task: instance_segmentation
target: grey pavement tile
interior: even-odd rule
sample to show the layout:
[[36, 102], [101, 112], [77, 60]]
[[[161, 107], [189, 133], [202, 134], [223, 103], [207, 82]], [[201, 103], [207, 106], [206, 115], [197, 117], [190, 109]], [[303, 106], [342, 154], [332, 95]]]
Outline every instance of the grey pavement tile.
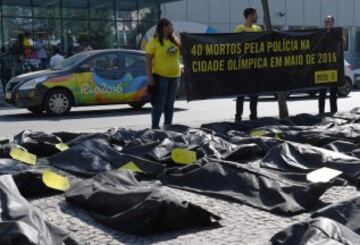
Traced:
[[[70, 231], [77, 240], [86, 244], [184, 244], [244, 244], [251, 245], [266, 244], [275, 233], [294, 223], [311, 218], [309, 213], [290, 217], [285, 217], [279, 216], [244, 205], [236, 203], [232, 203], [176, 189], [165, 187], [170, 190], [177, 196], [199, 205], [220, 216], [224, 219], [221, 222], [222, 227], [218, 228], [201, 230], [193, 229], [170, 232], [148, 236], [138, 236], [122, 233], [101, 224], [93, 219], [83, 210], [67, 203], [62, 195], [44, 198], [30, 201], [36, 206], [39, 207], [46, 216], [48, 220]], [[358, 194], [356, 188], [352, 187], [333, 187], [324, 194], [321, 200], [331, 203], [346, 199]]]

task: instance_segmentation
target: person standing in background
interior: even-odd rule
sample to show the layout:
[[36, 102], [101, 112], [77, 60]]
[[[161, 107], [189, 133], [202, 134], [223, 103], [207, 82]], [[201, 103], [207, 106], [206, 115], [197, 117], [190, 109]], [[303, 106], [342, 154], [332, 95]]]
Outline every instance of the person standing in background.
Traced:
[[[245, 9], [243, 14], [245, 19], [245, 23], [236, 27], [234, 31], [235, 33], [244, 32], [261, 32], [262, 30], [260, 26], [256, 25], [258, 18], [257, 12], [256, 9], [252, 8], [248, 8], [246, 9]], [[242, 121], [242, 117], [245, 97], [243, 96], [238, 96], [236, 102], [236, 107], [235, 122], [240, 122]], [[257, 118], [257, 110], [258, 96], [256, 95], [251, 95], [250, 98], [250, 120], [256, 120]]]
[[1, 78], [3, 89], [4, 95], [5, 93], [5, 89], [8, 82], [11, 78], [12, 74], [12, 68], [13, 64], [11, 56], [8, 52], [7, 54], [5, 47], [1, 47], [0, 66], [1, 64]]
[[59, 66], [63, 62], [64, 58], [60, 53], [60, 49], [58, 47], [54, 47], [53, 55], [50, 60], [50, 68], [53, 68]]
[[26, 32], [28, 33], [25, 33], [25, 36], [23, 40], [24, 54], [25, 58], [27, 59], [31, 58], [32, 54], [33, 44], [34, 46], [33, 40], [31, 38], [30, 33]]
[[172, 23], [167, 19], [162, 19], [157, 23], [156, 32], [146, 47], [147, 71], [149, 86], [153, 92], [152, 95], [152, 103], [153, 107], [152, 112], [152, 129], [158, 129], [159, 127], [161, 115], [164, 113], [165, 118], [164, 125], [171, 125], [173, 120], [174, 105], [177, 93], [180, 83], [181, 70], [180, 69], [180, 49], [181, 47], [180, 42], [173, 33], [174, 31]]
[[[331, 113], [336, 113], [338, 109], [337, 106], [337, 96], [338, 90], [336, 86], [330, 86], [332, 87], [321, 89], [319, 92], [319, 97], [318, 101], [319, 109], [319, 114], [324, 114], [325, 112], [325, 102], [327, 94], [327, 90], [331, 91], [330, 92], [330, 109]], [[324, 28], [327, 28], [329, 32], [330, 31], [332, 27], [333, 28], [335, 24], [335, 20], [333, 16], [326, 16], [324, 20]]]
[[44, 35], [40, 34], [38, 40], [37, 39], [34, 46], [36, 53], [36, 57], [41, 60], [41, 68], [43, 69], [47, 69], [48, 67], [48, 57], [47, 53], [46, 48], [48, 44], [48, 42], [44, 39]]

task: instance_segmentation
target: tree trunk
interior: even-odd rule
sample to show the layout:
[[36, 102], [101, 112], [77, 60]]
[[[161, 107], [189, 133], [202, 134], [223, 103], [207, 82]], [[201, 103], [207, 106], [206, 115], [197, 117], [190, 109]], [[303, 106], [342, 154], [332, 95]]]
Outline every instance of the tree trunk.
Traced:
[[[286, 100], [287, 96], [287, 93], [285, 92], [278, 92], [277, 94], [279, 109], [279, 117], [282, 119], [286, 118], [289, 116], [287, 104]], [[269, 7], [268, 0], [261, 0], [264, 14], [264, 17], [265, 31], [272, 31], [272, 26], [271, 22], [270, 11]]]

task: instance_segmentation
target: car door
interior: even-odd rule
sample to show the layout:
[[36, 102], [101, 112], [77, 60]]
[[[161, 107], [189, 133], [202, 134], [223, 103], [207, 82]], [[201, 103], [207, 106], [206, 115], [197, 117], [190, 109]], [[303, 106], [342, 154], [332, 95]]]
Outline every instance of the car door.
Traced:
[[80, 100], [81, 104], [103, 104], [118, 103], [122, 101], [121, 96], [123, 92], [123, 86], [122, 82], [123, 72], [120, 68], [119, 56], [118, 52], [112, 52], [98, 55], [90, 59], [80, 66], [77, 73], [77, 81], [80, 92]]
[[124, 82], [123, 93], [123, 98], [129, 102], [133, 102], [144, 101], [148, 100], [147, 85], [148, 84], [146, 72], [146, 61], [144, 53], [126, 52], [121, 52], [121, 68], [124, 75], [123, 78]]

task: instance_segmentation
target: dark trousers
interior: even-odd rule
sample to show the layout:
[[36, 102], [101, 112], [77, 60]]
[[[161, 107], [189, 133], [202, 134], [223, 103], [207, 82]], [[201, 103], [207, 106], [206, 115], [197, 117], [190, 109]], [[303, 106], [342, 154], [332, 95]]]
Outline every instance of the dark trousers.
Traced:
[[[243, 96], [239, 96], [241, 97], [237, 97], [236, 104], [236, 111], [235, 120], [237, 121], [241, 121], [243, 112], [244, 102], [245, 97]], [[250, 96], [250, 120], [256, 120], [257, 118], [257, 110], [258, 96]]]
[[11, 72], [3, 72], [2, 70], [1, 75], [1, 80], [3, 88], [3, 91], [5, 95], [6, 86], [8, 82], [11, 78]]
[[171, 125], [173, 120], [174, 105], [176, 98], [177, 93], [180, 83], [180, 78], [169, 78], [160, 76], [156, 76], [155, 81], [155, 86], [152, 101], [152, 129], [158, 129], [159, 127], [161, 115], [164, 113], [165, 120], [164, 121], [164, 125]]
[[41, 69], [47, 69], [48, 67], [48, 59], [46, 58], [41, 58]]
[[338, 109], [337, 108], [337, 94], [338, 92], [337, 87], [331, 87], [328, 89], [321, 89], [319, 93], [319, 114], [321, 114], [325, 113], [325, 103], [327, 92], [327, 90], [330, 90], [330, 109], [331, 113], [336, 113]]

